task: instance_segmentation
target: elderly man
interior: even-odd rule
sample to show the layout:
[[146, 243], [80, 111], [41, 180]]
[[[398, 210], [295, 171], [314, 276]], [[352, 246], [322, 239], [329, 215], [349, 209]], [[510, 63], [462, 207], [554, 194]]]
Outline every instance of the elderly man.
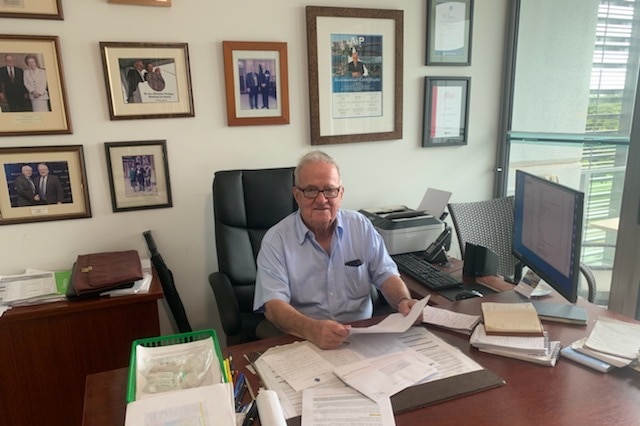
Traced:
[[296, 335], [312, 342], [324, 349], [337, 348], [350, 333], [350, 326], [344, 323], [370, 318], [373, 310], [370, 294], [371, 284], [380, 289], [388, 303], [406, 316], [417, 301], [412, 298], [381, 238], [369, 220], [358, 212], [340, 209], [344, 189], [342, 185], [338, 166], [332, 158], [320, 151], [313, 151], [302, 157], [296, 169], [293, 193], [299, 209], [271, 228], [263, 239], [257, 262], [258, 267], [254, 307], [258, 311], [264, 311], [266, 318], [286, 333]]
[[17, 196], [17, 206], [28, 206], [35, 205], [40, 203], [40, 198], [38, 193], [36, 190], [36, 186], [32, 178], [33, 170], [31, 166], [26, 164], [21, 167], [21, 174], [17, 176], [14, 183]]
[[63, 191], [60, 179], [54, 175], [50, 175], [48, 166], [45, 163], [41, 163], [37, 166], [39, 175], [35, 183], [37, 190], [40, 195], [41, 204], [62, 204], [63, 200]]

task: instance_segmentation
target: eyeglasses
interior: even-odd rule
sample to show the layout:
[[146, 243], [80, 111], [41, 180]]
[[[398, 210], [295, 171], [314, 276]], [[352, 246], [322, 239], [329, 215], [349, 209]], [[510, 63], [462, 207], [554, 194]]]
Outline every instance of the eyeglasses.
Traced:
[[339, 195], [341, 187], [333, 188], [327, 188], [322, 190], [314, 188], [305, 188], [295, 187], [302, 192], [305, 198], [311, 199], [315, 199], [321, 193], [323, 193], [324, 197], [328, 199], [332, 199], [337, 197]]

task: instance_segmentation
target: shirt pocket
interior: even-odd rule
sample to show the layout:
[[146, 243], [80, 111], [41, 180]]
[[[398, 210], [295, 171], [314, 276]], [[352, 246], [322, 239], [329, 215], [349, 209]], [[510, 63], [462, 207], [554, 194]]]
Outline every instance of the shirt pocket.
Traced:
[[369, 293], [371, 284], [367, 272], [366, 266], [363, 264], [356, 267], [354, 266], [345, 266], [345, 283], [347, 296], [353, 299], [361, 298], [367, 296]]

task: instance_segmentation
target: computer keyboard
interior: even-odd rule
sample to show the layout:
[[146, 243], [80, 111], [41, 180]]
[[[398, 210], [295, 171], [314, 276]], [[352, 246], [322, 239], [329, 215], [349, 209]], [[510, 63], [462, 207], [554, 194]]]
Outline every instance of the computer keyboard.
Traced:
[[400, 270], [427, 287], [435, 291], [450, 288], [461, 287], [462, 283], [450, 275], [434, 266], [421, 257], [416, 253], [404, 253], [391, 256]]

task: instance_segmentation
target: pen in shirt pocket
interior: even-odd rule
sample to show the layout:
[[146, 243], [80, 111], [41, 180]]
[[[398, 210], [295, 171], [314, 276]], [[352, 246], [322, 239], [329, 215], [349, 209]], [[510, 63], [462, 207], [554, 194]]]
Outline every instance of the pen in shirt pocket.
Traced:
[[356, 260], [352, 260], [345, 263], [345, 266], [357, 267], [361, 265], [362, 265], [362, 261], [359, 259], [354, 259]]

